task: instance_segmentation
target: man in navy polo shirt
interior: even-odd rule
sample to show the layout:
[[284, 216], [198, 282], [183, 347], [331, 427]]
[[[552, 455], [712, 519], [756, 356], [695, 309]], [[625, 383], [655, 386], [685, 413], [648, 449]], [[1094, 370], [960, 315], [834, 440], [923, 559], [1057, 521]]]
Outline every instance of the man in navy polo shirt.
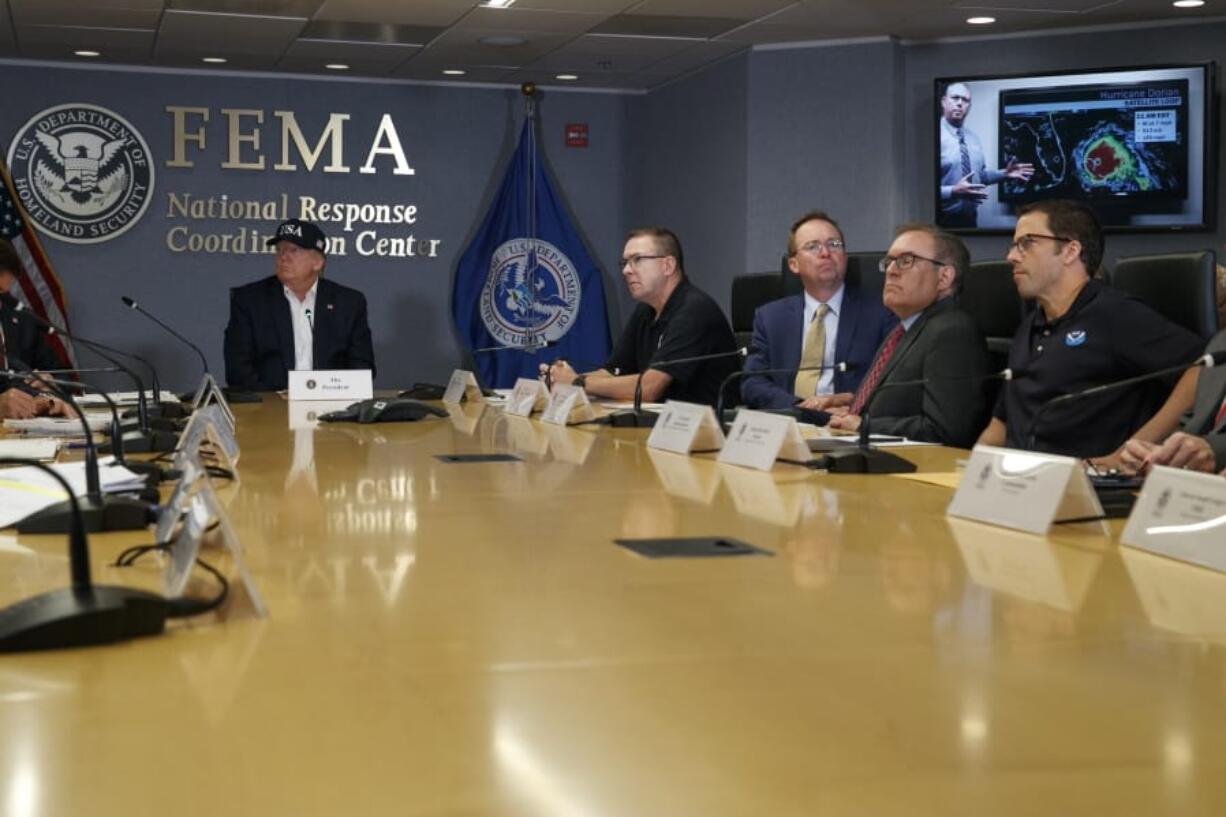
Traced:
[[1194, 361], [1205, 345], [1197, 335], [1172, 323], [1139, 301], [1091, 277], [1090, 272], [1099, 268], [1103, 252], [1102, 229], [1092, 209], [1081, 202], [1053, 200], [1034, 203], [1021, 209], [1007, 258], [1013, 266], [1014, 281], [1022, 298], [1038, 301], [1032, 315], [1020, 325], [1012, 344], [1008, 367], [1026, 374], [1002, 387], [992, 418], [978, 442], [1081, 457], [1112, 455], [1131, 437], [1154, 440], [1171, 421], [1167, 414], [1191, 407], [1196, 377], [1186, 372], [1170, 394], [1175, 378], [1156, 381], [1125, 390], [1074, 400], [1043, 410], [1046, 403], [1057, 396]]

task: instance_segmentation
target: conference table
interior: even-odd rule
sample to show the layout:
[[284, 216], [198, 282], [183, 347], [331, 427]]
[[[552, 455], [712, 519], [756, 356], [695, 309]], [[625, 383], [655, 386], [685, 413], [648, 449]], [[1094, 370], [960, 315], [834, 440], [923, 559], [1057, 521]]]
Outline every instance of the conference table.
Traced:
[[[552, 426], [472, 403], [415, 423], [291, 428], [287, 402], [269, 394], [260, 405], [236, 405], [240, 479], [215, 483], [242, 544], [241, 561], [214, 547], [202, 554], [231, 571], [232, 595], [220, 613], [172, 623], [165, 634], [104, 647], [0, 656], [0, 806], [7, 817], [54, 815], [860, 815], [1209, 815], [1226, 813], [1226, 576], [1118, 545], [1121, 521], [1058, 526], [1045, 538], [946, 517], [951, 488], [896, 476], [830, 474], [784, 463], [762, 472], [646, 448], [647, 430]], [[64, 536], [0, 534], [0, 605], [68, 583]], [[106, 564], [148, 533], [92, 535], [95, 580], [158, 588], [163, 568], [152, 556], [127, 569]], [[649, 559], [614, 541], [659, 537], [710, 537], [747, 543], [761, 554]], [[923, 474], [949, 474], [967, 452], [930, 447], [903, 450]], [[188, 592], [213, 592], [205, 575]], [[470, 461], [454, 455], [512, 455]]]

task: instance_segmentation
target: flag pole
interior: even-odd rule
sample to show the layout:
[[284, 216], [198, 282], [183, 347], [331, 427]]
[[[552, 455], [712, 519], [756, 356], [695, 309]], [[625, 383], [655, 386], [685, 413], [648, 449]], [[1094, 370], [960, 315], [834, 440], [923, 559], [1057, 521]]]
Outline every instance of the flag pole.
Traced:
[[537, 166], [536, 132], [537, 120], [537, 89], [534, 82], [523, 82], [521, 86], [521, 93], [524, 98], [526, 125], [528, 129], [528, 157], [529, 165], [528, 182], [525, 189], [527, 212], [527, 237], [531, 243], [527, 258], [527, 279], [529, 287], [529, 320], [526, 330], [526, 346], [535, 346], [538, 341], [536, 310], [537, 276], [537, 252], [539, 237], [537, 217], [537, 192], [536, 188]]

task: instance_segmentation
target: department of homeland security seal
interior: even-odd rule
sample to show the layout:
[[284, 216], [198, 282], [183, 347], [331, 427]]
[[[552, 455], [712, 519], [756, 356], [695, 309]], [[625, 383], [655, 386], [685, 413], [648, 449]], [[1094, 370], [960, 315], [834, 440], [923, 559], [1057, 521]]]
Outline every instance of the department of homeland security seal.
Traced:
[[506, 346], [524, 346], [545, 341], [557, 341], [569, 331], [578, 314], [581, 298], [578, 275], [570, 259], [555, 246], [539, 239], [517, 238], [503, 243], [492, 253], [489, 273], [481, 293], [480, 312], [485, 327], [498, 342]]
[[12, 138], [7, 159], [16, 191], [34, 226], [47, 235], [73, 243], [94, 243], [112, 239], [132, 227], [145, 212], [152, 197], [154, 171], [149, 148], [142, 135], [126, 120], [114, 112], [92, 104], [72, 103], [45, 109], [26, 122]]

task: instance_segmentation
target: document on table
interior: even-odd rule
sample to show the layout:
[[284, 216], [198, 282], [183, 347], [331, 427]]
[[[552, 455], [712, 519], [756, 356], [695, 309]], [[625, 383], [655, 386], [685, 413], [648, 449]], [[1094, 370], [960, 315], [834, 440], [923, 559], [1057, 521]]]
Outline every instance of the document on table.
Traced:
[[[31, 514], [65, 499], [64, 489], [53, 477], [34, 466], [0, 469], [0, 527], [9, 527]], [[141, 489], [145, 483], [145, 478], [115, 464], [113, 457], [103, 457], [99, 463], [99, 480], [103, 493], [116, 493]], [[87, 492], [84, 462], [52, 464], [53, 469], [67, 480], [75, 495], [82, 496]]]
[[60, 440], [54, 438], [40, 437], [22, 437], [10, 439], [0, 439], [0, 457], [6, 457], [41, 460], [53, 460], [58, 452], [60, 445]]
[[[117, 405], [136, 405], [139, 401], [139, 393], [135, 391], [119, 391], [115, 392], [106, 392]], [[74, 398], [81, 407], [106, 407], [106, 401], [102, 396], [96, 393], [86, 393]], [[163, 402], [176, 403], [180, 402], [176, 394], [167, 390], [162, 390], [156, 401], [151, 392], [146, 392], [146, 399], [152, 402]]]
[[[79, 418], [47, 417], [37, 417], [28, 419], [5, 419], [3, 423], [6, 430], [28, 435], [63, 437], [83, 436], [82, 426]], [[85, 417], [93, 433], [100, 433], [109, 429], [111, 418], [110, 412], [85, 412]]]

